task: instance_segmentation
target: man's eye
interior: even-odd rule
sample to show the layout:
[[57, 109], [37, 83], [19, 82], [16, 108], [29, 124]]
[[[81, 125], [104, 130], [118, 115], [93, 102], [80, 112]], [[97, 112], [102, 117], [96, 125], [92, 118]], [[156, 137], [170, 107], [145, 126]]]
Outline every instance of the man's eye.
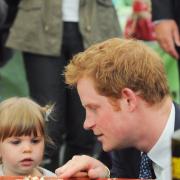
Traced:
[[97, 108], [95, 107], [90, 107], [89, 110], [93, 112], [96, 112]]
[[96, 108], [92, 106], [88, 106], [90, 107], [87, 107], [87, 109], [91, 110], [95, 110]]

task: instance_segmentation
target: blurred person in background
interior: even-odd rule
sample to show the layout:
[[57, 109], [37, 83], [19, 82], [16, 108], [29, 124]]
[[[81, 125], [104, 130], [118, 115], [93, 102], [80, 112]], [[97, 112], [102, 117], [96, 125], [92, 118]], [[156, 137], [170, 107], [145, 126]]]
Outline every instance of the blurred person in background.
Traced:
[[[7, 15], [7, 12], [8, 10], [6, 2], [4, 0], [0, 0], [0, 34], [2, 33], [2, 28]], [[3, 44], [2, 35], [0, 35], [0, 55], [0, 59], [4, 58], [3, 57]], [[0, 60], [0, 64], [2, 64], [2, 60], [1, 60]]]
[[59, 150], [65, 140], [66, 147], [63, 162], [63, 163], [71, 159], [74, 154], [84, 154], [93, 155], [95, 140], [93, 134], [85, 131], [82, 126], [85, 113], [81, 105], [79, 97], [76, 90], [66, 88], [62, 74], [64, 67], [75, 54], [82, 51], [90, 45], [112, 37], [116, 37], [121, 35], [120, 28], [117, 16], [111, 0], [55, 0], [20, 0], [18, 13], [10, 33], [7, 43], [8, 47], [22, 51], [31, 98], [41, 105], [49, 103], [55, 104], [54, 110], [48, 123], [48, 130], [50, 136], [57, 146], [57, 150], [47, 146], [46, 151], [45, 162], [50, 161], [44, 166], [52, 171], [59, 166]]
[[7, 13], [7, 5], [5, 1], [4, 0], [0, 0], [0, 28], [5, 20]]
[[179, 78], [180, 76], [180, 60], [179, 62], [180, 56], [180, 31], [179, 33], [180, 25], [180, 10], [179, 12], [180, 6], [180, 1], [178, 0], [152, 0], [152, 18], [154, 22], [155, 26], [155, 28], [156, 38], [162, 48], [163, 49], [174, 58], [178, 60]]
[[5, 43], [8, 35], [9, 34], [9, 30], [11, 26], [12, 25], [17, 12], [17, 8], [19, 1], [20, 0], [0, 0], [0, 67], [2, 67], [12, 58], [13, 52], [10, 48], [5, 47]]

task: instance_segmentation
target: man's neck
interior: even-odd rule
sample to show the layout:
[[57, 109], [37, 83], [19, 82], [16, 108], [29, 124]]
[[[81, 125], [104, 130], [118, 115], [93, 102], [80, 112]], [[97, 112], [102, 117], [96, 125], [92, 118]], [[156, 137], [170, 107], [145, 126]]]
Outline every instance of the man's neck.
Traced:
[[141, 133], [139, 137], [139, 141], [137, 145], [137, 148], [142, 151], [145, 152], [149, 152], [149, 151], [154, 145], [158, 140], [162, 133], [167, 123], [169, 115], [170, 115], [172, 105], [172, 101], [170, 97], [167, 97], [163, 99], [163, 101], [157, 104], [150, 106], [151, 105], [146, 105], [149, 107], [144, 107], [144, 112], [143, 110], [142, 115], [140, 121], [145, 121], [141, 123], [140, 131]]

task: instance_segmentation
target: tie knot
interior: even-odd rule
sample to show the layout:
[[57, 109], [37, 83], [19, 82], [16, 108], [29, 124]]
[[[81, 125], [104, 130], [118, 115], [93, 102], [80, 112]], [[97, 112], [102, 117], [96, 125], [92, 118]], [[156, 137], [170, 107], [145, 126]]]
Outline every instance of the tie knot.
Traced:
[[141, 157], [141, 161], [145, 162], [143, 163], [148, 163], [148, 165], [153, 163], [152, 162], [151, 160], [146, 153], [142, 153]]
[[148, 157], [146, 153], [142, 153], [141, 158], [140, 169], [139, 178], [150, 179], [152, 179], [152, 162], [149, 157]]

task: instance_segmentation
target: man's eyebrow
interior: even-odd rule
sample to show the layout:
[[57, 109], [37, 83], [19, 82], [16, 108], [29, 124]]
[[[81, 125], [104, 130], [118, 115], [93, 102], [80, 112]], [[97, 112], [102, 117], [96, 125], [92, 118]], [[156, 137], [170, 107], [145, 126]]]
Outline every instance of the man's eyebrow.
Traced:
[[82, 105], [85, 107], [88, 107], [93, 108], [91, 107], [96, 108], [100, 106], [98, 105], [93, 103], [89, 104], [91, 103], [87, 104]]

